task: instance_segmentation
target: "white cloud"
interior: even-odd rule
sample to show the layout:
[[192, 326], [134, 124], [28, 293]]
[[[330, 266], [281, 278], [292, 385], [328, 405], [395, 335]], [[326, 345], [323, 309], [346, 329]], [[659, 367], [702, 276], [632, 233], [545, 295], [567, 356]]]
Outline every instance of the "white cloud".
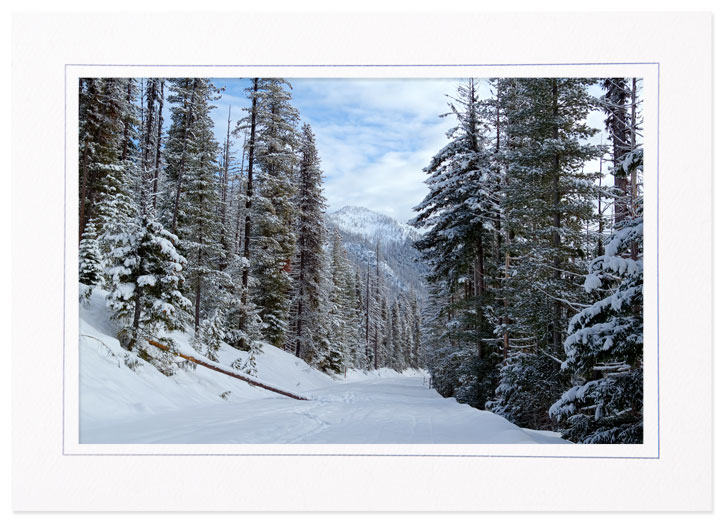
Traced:
[[[301, 119], [310, 123], [316, 136], [325, 178], [325, 192], [331, 211], [350, 204], [363, 206], [387, 214], [405, 222], [414, 216], [411, 208], [420, 202], [428, 191], [423, 182], [426, 176], [422, 171], [432, 157], [446, 142], [445, 133], [452, 123], [438, 117], [448, 109], [445, 94], [454, 94], [458, 81], [451, 79], [291, 79], [293, 103], [299, 110]], [[231, 104], [232, 126], [245, 114], [241, 109], [249, 104], [242, 90], [246, 82], [235, 79], [216, 79], [215, 84], [228, 86], [212, 113], [217, 140], [221, 143], [226, 135], [228, 112]], [[238, 139], [235, 145], [237, 153], [242, 149]]]
[[[331, 211], [347, 205], [359, 205], [384, 213], [406, 223], [414, 215], [412, 208], [427, 195], [426, 175], [422, 170], [447, 142], [445, 134], [454, 124], [453, 117], [438, 118], [449, 110], [447, 95], [455, 96], [460, 79], [291, 79], [293, 103], [298, 109], [302, 120], [310, 123], [315, 134], [325, 177], [325, 194]], [[244, 115], [242, 108], [248, 105], [248, 100], [242, 91], [247, 82], [236, 79], [218, 79], [215, 84], [228, 86], [212, 115], [218, 140], [223, 141], [226, 132], [228, 108], [232, 104], [232, 124]], [[588, 123], [601, 130], [603, 126], [603, 116], [596, 111], [589, 116]], [[598, 160], [587, 164], [587, 170], [598, 171]], [[487, 95], [486, 83], [483, 79], [480, 85], [483, 97]], [[598, 134], [591, 142], [600, 143]], [[241, 145], [238, 140], [235, 149], [239, 152]]]
[[322, 166], [326, 176], [325, 189], [330, 209], [334, 210], [346, 205], [359, 205], [384, 213], [404, 222], [413, 217], [412, 207], [419, 203], [426, 194], [427, 189], [423, 182], [426, 176], [422, 171], [432, 157], [446, 142], [445, 133], [452, 125], [450, 119], [440, 119], [439, 115], [447, 111], [446, 95], [455, 93], [457, 81], [449, 79], [428, 80], [424, 79], [331, 79], [293, 81], [295, 102], [303, 118], [309, 120], [316, 135]]

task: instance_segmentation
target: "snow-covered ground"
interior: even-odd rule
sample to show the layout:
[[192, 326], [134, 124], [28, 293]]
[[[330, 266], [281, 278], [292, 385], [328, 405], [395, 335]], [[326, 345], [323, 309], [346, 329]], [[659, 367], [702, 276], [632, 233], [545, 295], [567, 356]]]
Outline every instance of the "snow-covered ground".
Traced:
[[[425, 386], [423, 371], [411, 371], [401, 374], [388, 370], [366, 373], [351, 370], [345, 378], [331, 378], [282, 350], [266, 344], [257, 360], [258, 378], [264, 381], [309, 397], [310, 401], [300, 401], [279, 395], [202, 367], [180, 371], [169, 378], [146, 363], [132, 371], [123, 362], [126, 353], [113, 335], [116, 330], [109, 321], [102, 291], [95, 291], [88, 307], [81, 307], [80, 342], [80, 439], [82, 443], [466, 443], [565, 443], [555, 435], [523, 429], [492, 413], [478, 410], [445, 398]], [[220, 362], [227, 365], [244, 353], [224, 345], [220, 352]], [[180, 334], [177, 340], [183, 352], [193, 354], [187, 335]]]

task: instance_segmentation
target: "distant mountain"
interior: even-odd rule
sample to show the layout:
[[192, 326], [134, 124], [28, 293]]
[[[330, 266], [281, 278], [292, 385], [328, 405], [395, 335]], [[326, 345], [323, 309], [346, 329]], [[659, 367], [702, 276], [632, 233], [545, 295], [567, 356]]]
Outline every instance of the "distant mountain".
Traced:
[[341, 236], [343, 244], [351, 260], [363, 276], [367, 270], [368, 264], [374, 269], [376, 257], [376, 246], [380, 246], [381, 267], [389, 293], [395, 295], [412, 291], [423, 300], [426, 293], [423, 263], [417, 261], [419, 254], [412, 244], [421, 237], [416, 229], [401, 223], [390, 217], [360, 206], [346, 206], [337, 211], [326, 214], [327, 224], [330, 230], [337, 229]]
[[364, 207], [356, 206], [346, 206], [335, 212], [329, 214], [330, 219], [337, 225], [339, 229], [351, 233], [360, 235], [370, 240], [380, 239], [389, 242], [399, 242], [414, 241], [419, 238], [418, 232], [411, 226], [403, 224], [392, 218]]

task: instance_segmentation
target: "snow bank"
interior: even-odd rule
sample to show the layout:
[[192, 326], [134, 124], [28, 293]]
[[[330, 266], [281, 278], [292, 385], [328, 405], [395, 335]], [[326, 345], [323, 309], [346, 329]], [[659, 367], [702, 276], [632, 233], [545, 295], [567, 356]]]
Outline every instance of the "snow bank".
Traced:
[[[95, 289], [88, 305], [80, 307], [80, 410], [81, 428], [139, 415], [149, 415], [197, 406], [270, 397], [283, 397], [274, 393], [200, 366], [179, 370], [174, 376], [168, 377], [146, 362], [139, 360], [122, 348], [115, 335], [118, 330], [109, 319], [110, 314], [105, 305], [106, 292]], [[268, 344], [263, 344], [261, 353], [256, 357], [259, 380], [286, 390], [302, 392], [322, 388], [334, 383], [333, 379], [314, 369], [290, 354]], [[247, 354], [223, 343], [218, 354], [221, 365], [227, 367], [239, 357], [245, 358]], [[175, 338], [181, 352], [197, 355], [191, 345], [191, 334], [176, 333]], [[138, 361], [138, 367], [133, 371], [125, 364], [125, 360]]]
[[[556, 435], [519, 428], [500, 416], [443, 398], [427, 386], [427, 373], [412, 369], [400, 374], [389, 368], [368, 372], [350, 370], [345, 377], [332, 378], [309, 367], [306, 363], [275, 347], [265, 344], [256, 359], [259, 380], [307, 395], [311, 400], [299, 401], [252, 386], [245, 382], [202, 367], [183, 369], [171, 377], [164, 376], [151, 365], [140, 361], [134, 371], [124, 362], [136, 358], [121, 348], [105, 306], [105, 293], [96, 290], [80, 313], [80, 416], [80, 439], [82, 443], [275, 443], [566, 443]], [[245, 353], [223, 344], [219, 353], [220, 365], [227, 366]], [[175, 339], [180, 351], [194, 355], [189, 334], [178, 334]]]

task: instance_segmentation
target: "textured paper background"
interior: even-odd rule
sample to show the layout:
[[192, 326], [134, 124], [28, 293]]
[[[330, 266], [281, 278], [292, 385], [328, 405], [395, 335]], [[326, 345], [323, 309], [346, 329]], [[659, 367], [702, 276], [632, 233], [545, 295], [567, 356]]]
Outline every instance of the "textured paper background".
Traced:
[[[14, 222], [21, 230], [14, 239], [15, 286], [23, 282], [22, 293], [14, 293], [13, 397], [14, 499], [15, 509], [224, 510], [550, 510], [707, 509], [711, 504], [711, 424], [710, 255], [711, 91], [710, 18], [706, 15], [432, 15], [255, 15], [252, 25], [248, 15], [149, 16], [119, 14], [100, 16], [18, 16], [14, 28], [13, 112]], [[63, 390], [63, 284], [64, 152], [75, 150], [73, 133], [64, 141], [67, 64], [447, 64], [593, 63], [597, 62], [657, 62], [660, 75], [660, 369], [659, 396], [661, 407], [659, 447], [629, 454], [659, 459], [395, 457], [125, 456], [69, 455], [90, 452], [76, 447], [73, 420], [77, 382], [67, 379]], [[591, 66], [532, 68], [517, 76], [570, 74], [580, 76], [629, 75], [632, 67], [646, 77], [647, 188], [655, 172], [652, 107], [652, 66]], [[515, 68], [479, 69], [462, 66], [444, 70], [385, 68], [372, 76], [461, 76], [516, 75]], [[68, 290], [66, 367], [74, 367], [75, 292]], [[235, 74], [283, 74], [287, 76], [318, 76], [328, 70], [263, 68]], [[326, 446], [303, 453], [368, 453], [372, 451]], [[359, 68], [338, 68], [324, 76], [371, 76]], [[646, 306], [649, 374], [653, 320]], [[198, 67], [207, 76], [230, 76], [228, 71]], [[67, 214], [73, 218], [74, 184], [70, 185]], [[121, 453], [158, 453], [139, 447], [124, 447]], [[115, 69], [116, 74], [144, 75], [137, 68]], [[654, 222], [652, 201], [647, 200], [647, 228]], [[611, 33], [596, 28], [617, 26], [618, 38], [610, 42]], [[190, 74], [188, 69], [166, 69], [166, 76]], [[647, 259], [646, 280], [650, 287], [653, 259]], [[575, 455], [590, 455], [589, 447], [576, 446]], [[48, 329], [38, 334], [37, 319], [45, 319]], [[648, 402], [657, 384], [647, 379]], [[69, 274], [75, 275], [75, 262], [68, 259]], [[688, 274], [688, 288], [683, 287], [682, 271]], [[286, 35], [281, 39], [269, 38], [274, 31]], [[68, 419], [63, 433], [64, 400]], [[419, 450], [436, 454], [435, 446]], [[538, 451], [517, 448], [529, 456]], [[182, 447], [162, 452], [188, 452]], [[32, 341], [18, 334], [34, 334]]]

